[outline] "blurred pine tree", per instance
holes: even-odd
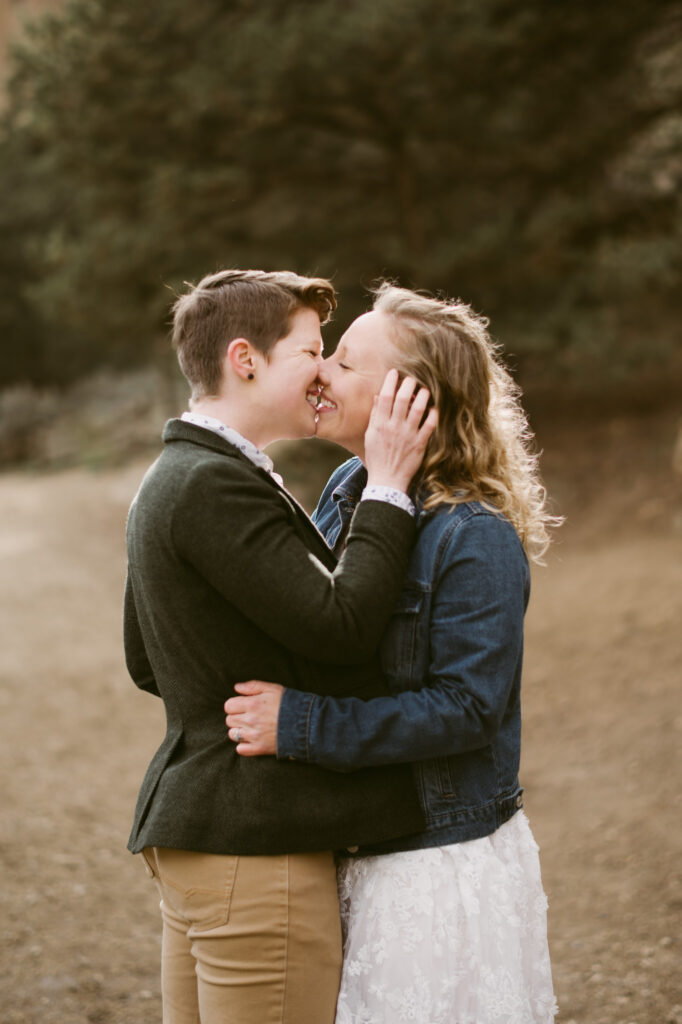
[[[117,0],[71,0],[61,14],[38,21],[15,55],[0,155],[0,265],[7,271],[0,292],[0,320],[24,356],[0,366],[0,380],[29,375],[65,381],[98,366],[145,362],[158,350],[173,289],[219,265],[281,267],[332,275],[342,292],[341,326],[362,307],[361,286],[380,275],[464,297],[488,313],[528,378],[554,371],[593,381],[596,371],[628,372],[655,358],[665,364],[678,341],[682,158],[682,3],[627,0],[617,6],[585,0],[373,0],[371,5],[353,0],[193,0]]]

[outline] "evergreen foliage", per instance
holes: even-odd
[[[361,287],[381,275],[466,298],[493,318],[493,328],[529,374],[535,365],[586,375],[609,366],[622,373],[652,359],[665,361],[675,345],[679,312],[682,155],[682,5],[678,2],[566,0],[343,0],[146,0],[71,0],[60,14],[40,19],[15,55],[0,149],[0,324],[12,350],[0,371],[0,380],[67,381],[98,366],[145,363],[163,346],[171,291],[219,266],[281,267],[333,276],[342,294],[339,328],[363,307]]]

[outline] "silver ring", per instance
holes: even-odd
[[[234,738],[234,742],[238,744],[241,742],[241,734],[239,729],[235,730]]]

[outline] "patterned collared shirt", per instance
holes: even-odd
[[[272,474],[273,470],[273,461],[254,444],[234,429],[228,426],[218,419],[207,415],[190,412],[183,412],[182,420],[216,433],[238,449],[257,466]]]

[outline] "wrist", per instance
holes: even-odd
[[[361,496],[361,501],[370,500],[384,502],[400,508],[411,516],[416,516],[416,508],[408,493],[393,487],[369,485],[363,489]]]
[[[316,699],[315,694],[285,688],[283,693],[278,715],[276,745],[278,760],[297,761],[307,762],[308,748],[308,727],[311,711],[311,707]]]

